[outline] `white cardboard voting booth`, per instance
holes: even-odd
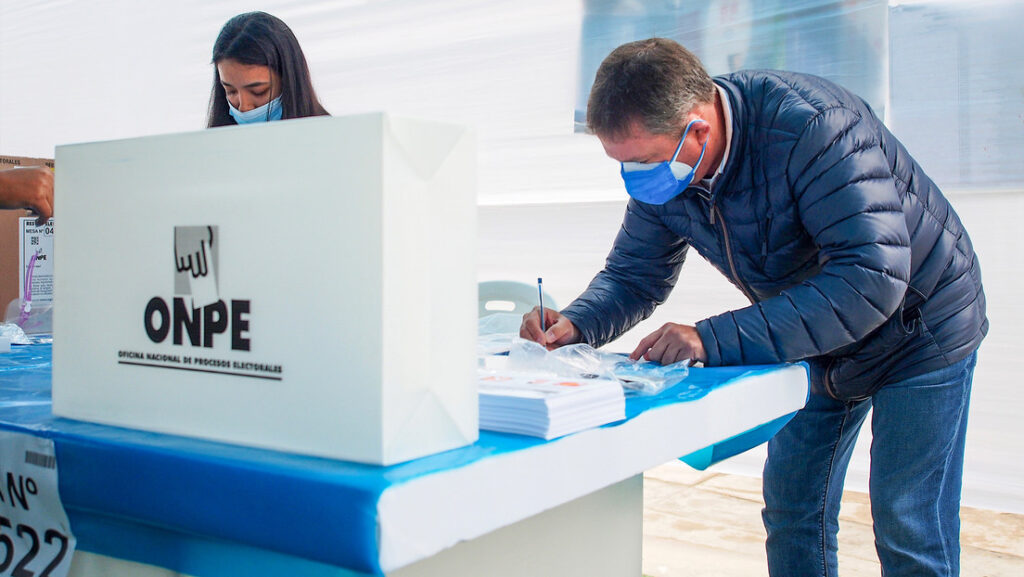
[[[477,401],[475,392],[476,258],[475,143],[465,127],[375,114],[333,118],[321,117],[57,148],[56,203],[60,205],[60,229],[55,240],[56,260],[53,369],[53,411],[58,416],[361,462],[389,464],[468,444],[477,438]]]

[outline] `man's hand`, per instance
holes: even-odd
[[[630,357],[634,361],[643,358],[663,365],[667,365],[687,359],[694,361],[706,361],[706,353],[699,334],[694,326],[671,323],[667,323],[660,328],[643,339]]]
[[[565,345],[580,342],[581,336],[575,325],[566,317],[555,310],[544,308],[544,316],[546,331],[541,329],[540,314],[540,307],[535,307],[532,311],[523,316],[519,337],[536,342],[551,350]]]
[[[9,169],[0,170],[0,209],[30,209],[38,215],[37,224],[42,226],[53,214],[53,198],[54,178],[53,171],[46,167],[21,167]]]

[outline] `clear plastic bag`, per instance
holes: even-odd
[[[614,373],[625,389],[639,395],[656,395],[668,387],[676,384],[685,379],[689,372],[690,360],[686,359],[667,365],[662,365],[648,361],[631,361],[628,357],[615,365]]]
[[[0,338],[5,339],[8,343],[21,345],[30,344],[31,341],[22,328],[14,323],[0,323]]]
[[[689,360],[685,360],[664,366],[648,361],[633,361],[623,354],[602,352],[586,344],[573,344],[549,351],[544,347],[534,342],[514,337],[511,342],[508,361],[504,368],[511,371],[541,373],[570,378],[587,377],[600,377],[614,379],[620,382],[628,394],[643,395],[655,395],[684,379],[688,373]]]
[[[52,333],[52,302],[35,302],[26,304],[20,300],[16,299],[9,303],[5,313],[4,321],[18,326],[27,334],[31,335]],[[18,344],[16,340],[11,342]]]
[[[522,315],[502,312],[479,317],[478,322],[477,353],[478,358],[509,352],[513,339],[518,338],[519,330],[522,320]]]

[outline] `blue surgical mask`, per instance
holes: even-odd
[[[663,205],[683,191],[692,181],[705,153],[707,141],[702,145],[701,154],[694,167],[675,160],[681,149],[690,128],[697,122],[705,122],[701,119],[694,119],[688,124],[671,160],[658,163],[647,163],[627,162],[621,163],[621,173],[627,192],[632,198],[648,204]]]
[[[239,125],[260,122],[281,120],[283,111],[280,95],[264,105],[242,113],[229,102],[229,113]]]

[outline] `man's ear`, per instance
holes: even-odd
[[[710,135],[711,127],[710,123],[703,119],[697,119],[691,127],[690,130],[696,136],[698,143],[703,144],[708,141]]]

